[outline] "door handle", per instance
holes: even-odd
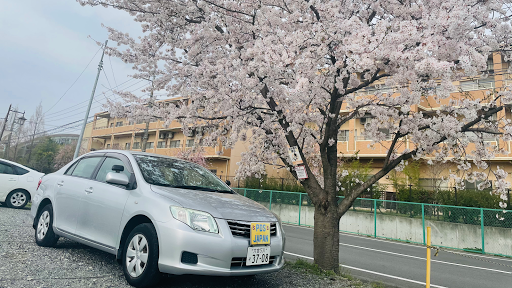
[[[14,178],[10,178],[9,181],[16,181],[16,179]]]
[[[85,189],[85,191],[88,195],[89,194],[93,192],[93,188],[91,186],[89,189]]]
[[[57,183],[58,186],[63,186],[63,182],[64,184],[63,180],[62,182]]]

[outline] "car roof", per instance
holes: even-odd
[[[174,157],[159,154],[153,153],[135,151],[125,150],[121,150],[109,149],[107,150],[101,150],[93,151],[83,155],[83,156],[87,155],[91,155],[91,156],[96,154],[101,155],[105,155],[105,153],[119,153],[127,156],[131,154],[132,155],[143,155],[159,157],[163,158],[176,159],[184,161],[187,161],[185,160]]]
[[[0,159],[1,161],[17,166],[22,168],[27,169],[27,170],[36,172],[40,173],[42,173],[38,171],[29,167],[23,165],[19,163],[8,160],[1,158]]]

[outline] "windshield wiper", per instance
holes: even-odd
[[[232,191],[228,190],[221,190],[205,187],[200,186],[182,185],[177,185],[175,186],[168,186],[166,187],[176,188],[187,189],[200,190],[209,192],[228,193],[232,193]]]

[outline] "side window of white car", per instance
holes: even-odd
[[[71,175],[77,165],[80,161],[79,159],[78,161],[77,161],[69,167],[65,173],[65,175]]]
[[[130,172],[128,172],[124,164],[120,159],[107,157],[109,158],[106,158],[102,165],[98,171],[96,178],[98,181],[106,183],[106,177],[109,172],[116,172],[111,169],[115,165],[119,165],[124,167],[124,171],[119,172],[125,174],[130,180]]]
[[[14,166],[15,169],[17,173],[17,175],[23,175],[29,173],[29,170],[27,170],[23,168],[16,166]]]
[[[102,157],[93,157],[89,158],[85,158],[80,161],[76,166],[76,167],[70,175],[75,176],[85,178],[90,178],[95,169]]]
[[[9,174],[14,175],[16,174],[12,167],[9,165],[2,163],[0,163],[0,174]]]

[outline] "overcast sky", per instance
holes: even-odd
[[[0,118],[5,116],[10,103],[22,111],[26,111],[25,117],[30,118],[38,104],[42,103],[45,114],[46,130],[83,119],[96,75],[101,53],[96,43],[87,36],[99,41],[105,41],[107,37],[106,29],[101,27],[101,23],[116,28],[120,28],[133,35],[139,34],[140,27],[128,14],[111,8],[95,7],[83,7],[73,0],[0,0]],[[117,85],[130,91],[147,84],[127,77],[132,71],[130,66],[117,59],[104,56],[104,70],[105,74],[101,72],[90,116],[102,110],[101,103],[107,102],[102,92],[107,92],[109,88]],[[71,133],[78,133],[79,128],[64,130],[54,130],[50,132]],[[85,69],[85,71],[68,92],[64,95],[66,91]],[[112,98],[111,93],[106,96]],[[86,67],[92,58],[90,65]]]

